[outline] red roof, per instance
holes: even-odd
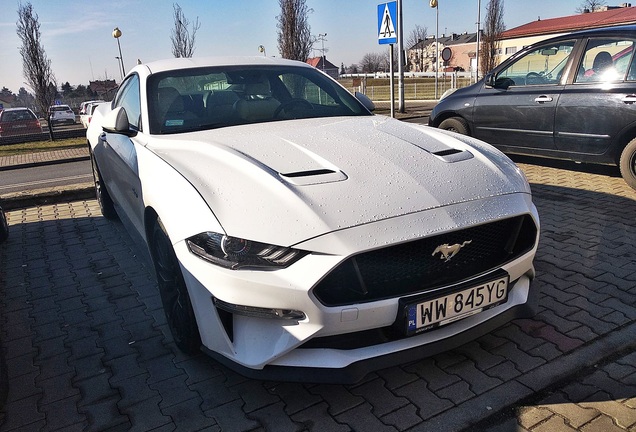
[[[583,13],[569,16],[535,21],[506,31],[502,34],[502,39],[507,39],[537,35],[543,35],[557,33],[566,33],[579,30],[636,23],[636,7],[622,7],[600,12]]]
[[[308,58],[306,62],[308,64],[318,69],[323,69],[323,58],[324,60],[324,69],[338,69],[338,67],[334,65],[330,62],[324,57],[320,57]]]

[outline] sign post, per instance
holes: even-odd
[[[397,24],[397,1],[384,3],[377,6],[378,20],[378,44],[389,44],[390,84],[390,107],[391,117],[395,117],[394,108],[394,82],[393,59],[393,46],[397,41],[396,22]]]

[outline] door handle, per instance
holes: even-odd
[[[631,95],[627,95],[622,98],[622,102],[626,104],[631,104],[636,103],[636,94],[629,94]]]
[[[534,99],[535,102],[539,103],[552,102],[553,100],[553,98],[549,96],[543,95],[541,95]]]

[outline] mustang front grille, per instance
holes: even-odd
[[[530,215],[524,215],[405,243],[352,256],[333,270],[314,288],[313,292],[320,302],[327,306],[339,306],[422,293],[447,285],[454,284],[497,268],[532,249],[537,235],[537,228]]]

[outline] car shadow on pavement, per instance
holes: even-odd
[[[586,173],[603,175],[613,177],[621,177],[620,171],[618,166],[610,165],[603,165],[588,163],[579,163],[567,160],[563,160],[528,156],[508,154],[506,155],[516,163],[520,163],[536,165],[555,168],[563,170]]]
[[[517,320],[455,350],[405,365],[374,372],[355,385],[319,385],[269,382],[245,379],[204,355],[188,356],[177,351],[167,326],[152,270],[122,224],[104,219],[95,200],[63,203],[9,211],[10,239],[0,247],[0,338],[4,341],[9,379],[9,396],[0,416],[1,430],[42,427],[51,430],[79,426],[92,430],[134,427],[147,430],[171,425],[177,429],[196,423],[199,429],[217,426],[224,430],[276,429],[271,420],[281,427],[308,424],[344,424],[355,430],[364,430],[364,424],[391,424],[402,429],[446,425],[439,430],[462,430],[495,413],[506,413],[510,405],[521,408],[532,394],[540,396],[531,405],[547,404],[545,415],[559,416],[558,404],[612,403],[621,398],[634,398],[634,389],[613,384],[625,373],[625,362],[613,356],[627,353],[613,338],[636,321],[636,247],[636,200],[612,194],[533,182],[531,186],[542,223],[541,238],[535,262],[537,273],[533,288],[541,290],[538,314],[534,318]],[[611,181],[622,188],[620,178]],[[516,422],[532,416],[519,416]]]

